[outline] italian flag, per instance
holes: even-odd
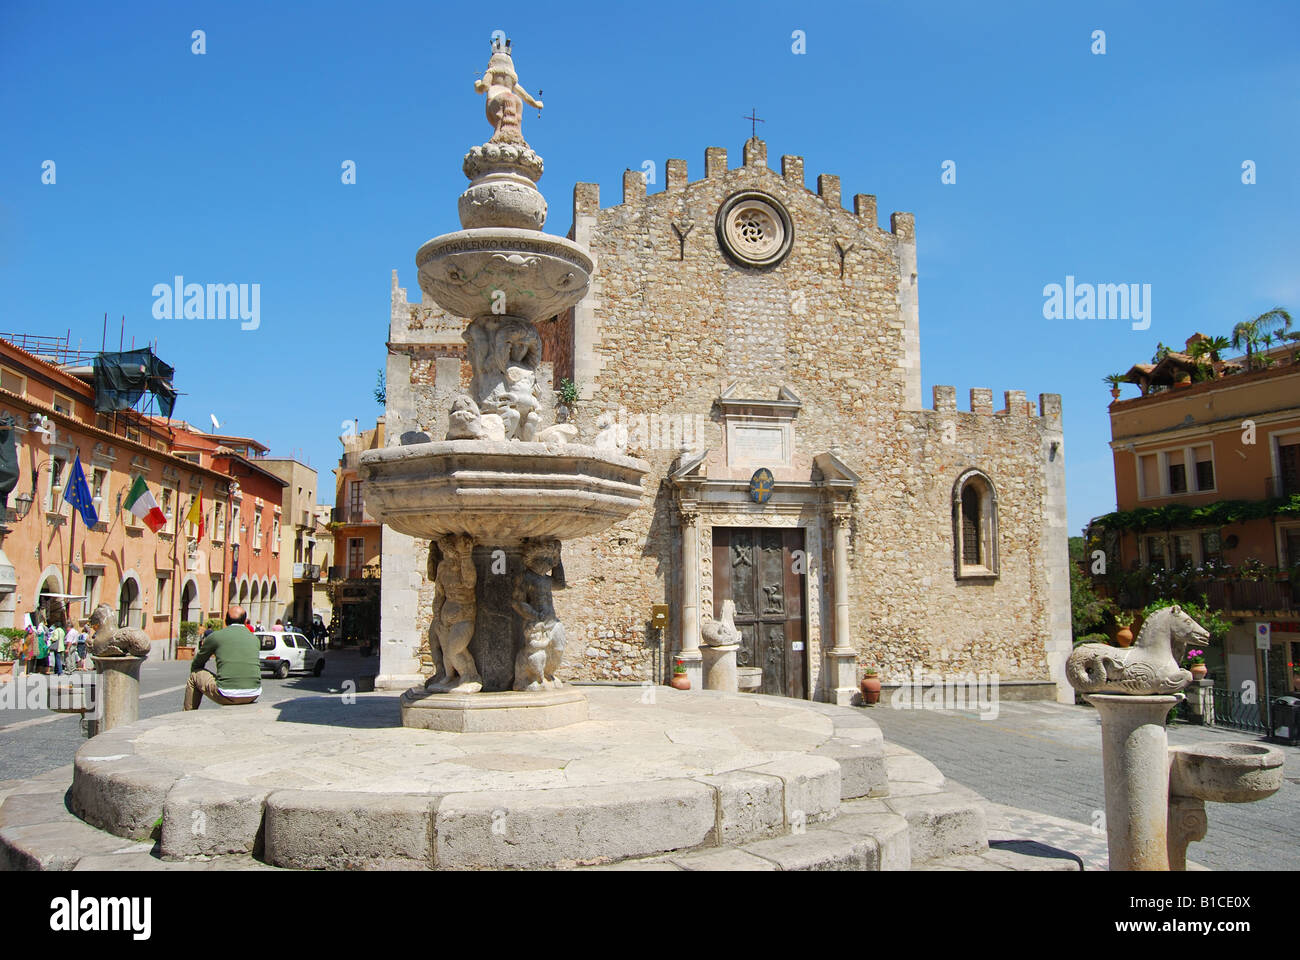
[[[157,502],[149,490],[143,476],[137,475],[123,502],[123,506],[149,527],[152,532],[156,533],[166,525],[166,519]]]

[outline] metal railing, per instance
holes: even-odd
[[[1212,687],[1213,713],[1206,721],[1214,726],[1261,734],[1269,733],[1265,720],[1265,713],[1258,701],[1246,703],[1241,692],[1224,688]]]
[[[1300,478],[1283,476],[1283,477],[1268,477],[1265,484],[1265,499],[1288,497],[1300,493]]]

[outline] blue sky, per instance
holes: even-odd
[[[415,297],[414,250],[427,238],[455,228],[462,152],[485,137],[481,98],[472,93],[494,29],[513,37],[522,83],[547,101],[542,120],[528,110],[525,130],[548,164],[541,186],[551,203],[550,231],[567,231],[572,183],[598,181],[606,204],[619,201],[622,170],[657,162],[681,156],[699,178],[706,145],[726,146],[736,164],[756,106],[771,156],[803,154],[810,186],[821,172],[840,175],[843,194],[876,193],[883,225],[895,209],[916,213],[924,396],[934,383],[956,384],[962,407],[970,387],[1063,393],[1071,532],[1115,504],[1103,375],[1149,359],[1158,341],[1179,346],[1192,332],[1221,333],[1277,304],[1300,311],[1300,57],[1300,4],[1278,3],[775,3],[515,4],[488,4],[34,3],[6,0],[0,7],[0,330],[72,336],[98,348],[105,311],[113,345],[124,313],[128,340],[158,339],[160,355],[177,368],[178,417],[261,438],[276,454],[305,456],[322,474],[321,499],[328,499],[341,422],[380,413],[370,393],[385,355],[390,270]],[[237,321],[154,321],[152,287],[179,274],[192,281],[261,283],[261,328],[242,332]],[[1151,284],[1151,327],[1138,332],[1125,320],[1044,320],[1042,288],[1070,275],[1082,282]],[[340,184],[342,161],[356,161],[357,185]],[[206,31],[206,54],[191,54],[192,30]],[[56,161],[56,184],[41,184],[42,161]],[[944,160],[956,162],[956,184],[940,183]],[[1105,30],[1106,54],[1091,53],[1093,30]],[[1240,182],[1244,160],[1255,161],[1257,184]],[[791,52],[793,31],[806,34],[806,54]]]

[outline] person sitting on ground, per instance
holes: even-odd
[[[253,704],[261,695],[261,668],[259,658],[260,641],[246,629],[246,612],[239,605],[231,604],[226,612],[224,629],[215,631],[203,639],[193,661],[184,696],[184,710],[197,710],[204,695],[219,705]],[[216,673],[205,668],[208,660],[215,657]]]

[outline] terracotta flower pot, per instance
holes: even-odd
[[[687,673],[674,673],[669,685],[675,689],[682,690],[687,690],[691,689],[690,679]]]
[[[14,668],[15,662],[11,660],[0,661],[0,677],[8,677],[14,675]]]
[[[196,648],[193,646],[178,645],[176,652],[176,659],[179,661],[189,661],[194,659]]]
[[[860,688],[864,704],[874,704],[878,702],[881,694],[881,682],[878,676],[864,676],[860,682]]]
[[[1117,630],[1115,640],[1118,647],[1127,647],[1131,646],[1134,640],[1134,630],[1130,627],[1121,627]]]
[[[1194,680],[1201,680],[1205,678],[1208,672],[1208,667],[1203,663],[1199,664],[1195,664],[1190,667],[1190,672],[1192,675]]]

